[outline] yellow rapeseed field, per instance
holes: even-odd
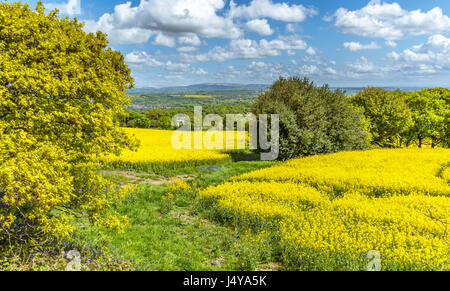
[[[450,190],[446,166],[450,161],[450,150],[439,149],[431,150],[408,149],[406,150],[376,150],[364,152],[349,152],[295,159],[271,168],[260,170],[237,177],[232,181],[222,185],[205,189],[199,194],[205,198],[213,198],[218,201],[218,207],[235,215],[243,220],[267,222],[272,232],[279,237],[287,260],[298,263],[311,261],[318,253],[328,258],[339,256],[365,263],[367,252],[374,250],[380,253],[385,269],[449,269],[449,242],[446,238],[446,222],[450,222]],[[322,269],[334,269],[325,264]]]
[[[123,128],[127,133],[136,137],[140,142],[140,146],[137,152],[126,150],[119,157],[115,156],[110,156],[104,159],[106,163],[110,164],[117,168],[126,168],[149,171],[151,170],[164,169],[182,166],[194,166],[204,164],[210,162],[229,160],[231,157],[222,150],[208,150],[205,145],[200,149],[194,149],[194,133],[191,133],[191,144],[192,149],[182,149],[178,150],[173,147],[172,142],[172,136],[175,131],[167,130],[144,129],[128,128]],[[228,141],[236,144],[240,137],[237,133],[233,136],[227,136],[225,132],[223,134],[224,144]],[[203,132],[203,138],[207,133]]]

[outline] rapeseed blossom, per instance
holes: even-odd
[[[450,160],[450,150],[439,149],[431,150],[406,149],[408,150],[376,150],[365,152],[345,152],[334,154],[295,159],[273,167],[256,171],[239,176],[232,181],[216,187],[210,187],[200,192],[201,197],[214,199],[218,201],[217,207],[233,212],[242,217],[272,222],[272,232],[280,237],[282,246],[290,256],[303,256],[306,250],[324,254],[344,254],[349,258],[357,260],[373,249],[381,253],[384,263],[394,263],[402,269],[449,269],[449,245],[445,238],[446,226],[443,222],[450,222],[450,188],[448,182],[446,166]]]

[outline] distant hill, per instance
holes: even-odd
[[[270,87],[270,85],[260,84],[244,84],[222,83],[206,83],[202,84],[198,84],[186,86],[162,87],[155,87],[135,88],[127,91],[128,94],[137,94],[160,93],[173,93],[192,92],[205,91],[209,92],[218,91],[237,90],[250,91],[255,91],[264,90]],[[345,91],[348,96],[354,95],[365,87],[331,87],[331,89],[340,89]],[[390,90],[394,90],[399,89],[403,91],[407,91],[411,92],[415,90],[420,90],[426,87],[384,87],[384,89]]]
[[[203,84],[198,84],[186,86],[155,88],[157,87],[135,88],[127,91],[130,94],[135,94],[142,93],[140,94],[151,93],[176,93],[183,92],[206,91],[213,91],[236,90],[247,90],[251,91],[258,90],[263,90],[269,87],[269,85],[259,84],[242,84],[220,83],[207,83]]]

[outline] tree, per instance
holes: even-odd
[[[431,140],[432,146],[433,148],[440,145],[446,147],[450,147],[450,89],[436,88],[434,89],[426,89],[412,93],[407,95],[406,101],[412,112],[413,124],[410,129],[405,135],[408,142],[417,141],[418,146],[421,147],[426,139]]]
[[[381,88],[366,88],[355,95],[351,100],[353,104],[361,109],[369,125],[370,133],[373,144],[382,147],[396,147],[401,146],[401,138],[404,133],[408,131],[412,123],[411,111],[406,103],[402,91],[397,91],[391,92]]]
[[[135,140],[131,139],[120,129],[116,117],[124,113],[124,107],[130,103],[124,91],[133,87],[133,80],[121,54],[110,49],[105,34],[98,31],[96,35],[84,33],[78,20],[60,19],[55,11],[46,14],[40,1],[34,11],[28,5],[19,3],[0,3],[0,237],[0,241],[31,240],[68,236],[73,230],[69,222],[76,212],[86,214],[94,223],[118,227],[124,222],[124,218],[111,214],[108,207],[124,194],[122,190],[112,191],[111,185],[96,173],[94,160],[106,154],[119,154],[123,148],[133,149],[137,144]]]
[[[361,150],[367,147],[367,137],[361,115],[353,108],[343,92],[339,90],[333,91],[326,85],[322,87],[318,87],[307,79],[293,78],[287,79],[281,78],[272,85],[268,91],[261,94],[256,102],[254,112],[258,114],[280,114],[280,159],[287,159],[297,157],[301,155],[310,155],[335,152],[343,150]]]
[[[132,111],[128,111],[123,123],[122,124],[127,127],[142,128],[151,128],[151,121],[143,114],[136,112]]]

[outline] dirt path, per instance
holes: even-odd
[[[174,177],[169,178],[159,175],[144,173],[140,173],[129,171],[105,170],[100,173],[103,177],[109,178],[118,182],[121,184],[144,184],[163,185],[170,184],[174,183],[178,181],[186,181],[193,180],[198,177],[195,175],[178,175]]]

